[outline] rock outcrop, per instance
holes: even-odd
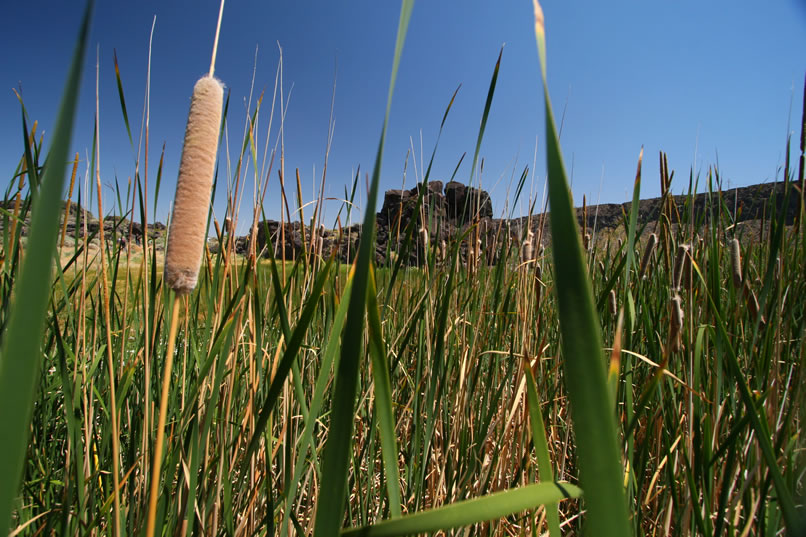
[[[549,219],[536,215],[509,220],[494,218],[492,202],[487,192],[452,181],[444,185],[438,180],[425,184],[421,183],[409,190],[390,190],[385,193],[381,209],[376,216],[375,262],[383,264],[392,251],[399,252],[409,224],[414,221],[413,245],[406,263],[413,264],[421,262],[427,245],[441,251],[469,225],[476,226],[460,246],[461,257],[478,256],[478,262],[494,264],[501,254],[501,248],[520,241],[526,234],[526,225],[535,233],[542,220],[542,244],[550,243],[551,229]],[[343,263],[351,263],[357,254],[362,226],[357,224],[338,230],[317,229],[315,233],[298,221],[283,223],[267,219],[258,223],[255,250],[262,256],[295,260],[305,253],[328,257],[333,254]],[[693,213],[695,221],[704,222],[709,219],[709,208],[720,202],[734,215],[736,222],[769,218],[772,211],[784,211],[787,224],[791,224],[799,210],[800,197],[795,189],[784,207],[784,183],[766,183],[722,191],[719,195],[706,193],[693,196],[671,196],[671,205],[679,215]],[[109,237],[128,237],[130,226],[134,244],[141,244],[145,233],[159,251],[165,246],[166,226],[158,222],[150,224],[145,231],[140,223],[113,216],[103,218],[104,233]],[[615,229],[623,223],[631,208],[631,201],[623,204],[601,204],[577,209],[578,222],[590,229]],[[66,236],[73,239],[82,237],[86,225],[87,235],[94,240],[102,223],[89,212],[72,203],[66,229]],[[657,221],[663,201],[659,198],[640,200],[638,211],[638,225]],[[249,236],[234,237],[234,249],[239,255],[249,254]],[[219,248],[217,237],[209,239],[210,250],[214,252]],[[21,228],[22,237],[27,235],[30,210]],[[0,204],[8,212],[14,212],[14,200]],[[0,219],[0,235],[9,217],[5,216]],[[418,210],[417,201],[422,191],[423,201]]]

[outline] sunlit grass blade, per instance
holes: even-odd
[[[381,522],[370,526],[349,529],[342,532],[344,537],[387,537],[420,534],[455,528],[504,517],[514,513],[543,505],[556,503],[564,499],[579,498],[583,492],[577,487],[569,483],[558,483],[550,482],[529,485],[492,494],[478,498],[453,503],[449,505]]]
[[[328,501],[318,503],[314,531],[316,537],[336,536],[344,518],[344,509],[347,492],[347,477],[349,466],[359,365],[363,355],[362,346],[365,327],[364,318],[370,266],[375,247],[376,206],[386,133],[398,68],[413,7],[413,0],[405,0],[402,4],[385,116],[368,195],[355,269],[353,288],[351,292],[341,356],[335,381],[332,419],[329,435],[323,452],[321,489],[331,495]]]
[[[29,248],[19,278],[13,311],[5,335],[0,356],[0,421],[3,425],[5,441],[0,442],[0,531],[8,527],[13,503],[22,474],[23,463],[29,436],[29,428],[36,387],[35,380],[42,362],[40,348],[52,276],[51,268],[58,235],[58,226],[68,153],[75,114],[93,4],[90,0],[85,10],[53,134],[50,151],[38,195],[34,202],[29,243],[35,247]]]
[[[548,178],[554,264],[566,387],[570,398],[576,443],[576,453],[580,468],[580,481],[586,493],[585,505],[587,534],[592,535],[625,537],[633,533],[628,520],[614,411],[609,403],[601,332],[594,306],[591,286],[580,241],[580,234],[566,176],[549,94],[546,71],[546,51],[543,13],[537,0],[533,0],[535,16],[535,31],[542,75],[545,105]]]

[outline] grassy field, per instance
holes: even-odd
[[[131,231],[117,228],[112,236],[73,236],[59,249],[58,206],[66,189],[61,163],[68,162],[69,130],[86,34],[82,34],[47,162],[24,108],[22,156],[5,195],[0,276],[0,424],[0,522],[14,535],[142,535],[146,524],[160,396],[173,301],[180,301],[174,367],[168,382],[168,405],[157,509],[158,535],[404,535],[426,533],[469,535],[763,535],[798,534],[804,494],[806,231],[799,214],[794,224],[771,208],[752,241],[738,233],[731,204],[720,197],[718,169],[688,180],[687,190],[711,192],[710,210],[696,217],[669,204],[656,223],[638,223],[636,211],[625,215],[622,238],[577,227],[546,92],[551,245],[538,249],[539,236],[500,240],[499,262],[491,266],[460,255],[461,243],[476,244],[473,223],[456,234],[442,253],[432,244],[421,267],[393,263],[418,246],[414,221],[398,253],[380,267],[373,262],[374,201],[367,206],[360,249],[351,267],[311,253],[293,262],[235,255],[233,238],[222,232],[220,252],[206,252],[196,291],[180,297],[162,285],[162,259],[152,241],[135,253],[117,242]],[[155,196],[136,174],[135,188],[121,189],[118,204],[103,213],[145,219]],[[227,187],[230,216],[237,222],[237,191],[245,180],[240,163],[262,164],[248,134]],[[785,196],[802,196],[803,140],[799,166],[784,164]],[[383,149],[383,134],[367,199],[376,199]],[[399,61],[411,6],[404,2],[395,61]],[[96,159],[88,165],[86,198],[96,196]],[[662,195],[671,195],[672,176],[661,155]],[[535,21],[540,65],[545,66],[542,20]],[[496,65],[479,133],[479,146],[495,88]],[[22,223],[30,213],[31,229],[22,248]],[[639,199],[642,172],[639,158],[634,200]],[[259,211],[251,208],[240,218],[258,221]]]

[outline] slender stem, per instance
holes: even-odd
[[[106,350],[109,379],[109,390],[112,432],[114,505],[113,510],[115,536],[120,537],[121,533],[120,522],[120,510],[119,454],[120,455],[118,424],[118,415],[116,405],[116,400],[114,359],[112,355],[111,323],[109,289],[107,267],[102,198],[102,189],[100,172],[99,92],[99,48],[96,57],[96,114],[95,121],[96,141],[95,170],[98,206],[98,214],[101,221],[98,232],[99,242],[103,303],[105,322]]]
[[[164,436],[168,397],[178,322],[179,311],[181,300],[180,295],[175,295],[174,299],[168,338],[168,344],[164,368],[159,411],[157,434],[153,457],[152,478],[151,482],[146,537],[153,537],[155,529],[157,503]]]
[[[224,6],[225,0],[221,0],[219,13],[215,36],[213,46],[211,62],[209,74],[210,77],[213,77],[214,73],[219,38],[220,32],[221,23],[223,15]]]

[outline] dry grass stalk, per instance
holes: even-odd
[[[731,257],[732,275],[733,281],[735,288],[740,289],[743,281],[742,274],[742,266],[740,246],[738,239],[734,238],[729,243]]]
[[[211,76],[204,76],[195,84],[186,130],[166,251],[164,274],[165,283],[178,294],[186,294],[192,291],[196,285],[207,233],[206,227],[217,149],[219,127],[221,120],[223,97],[223,88],[220,82]]]
[[[75,183],[75,179],[79,160],[79,153],[76,152],[74,161],[68,193],[68,197],[63,218],[62,230],[60,244],[60,248],[63,248],[66,234],[66,229],[70,214],[70,210],[72,195]]]
[[[658,237],[655,233],[651,233],[648,239],[642,259],[639,271],[639,278],[643,278],[646,272],[647,267],[648,267],[658,241]],[[618,247],[621,248],[621,245]]]

